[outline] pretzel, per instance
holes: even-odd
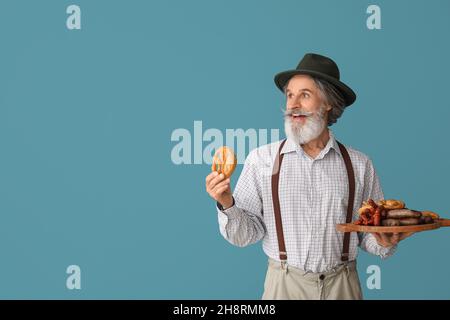
[[[224,174],[225,178],[229,178],[235,170],[237,163],[237,159],[231,148],[225,146],[221,146],[223,147],[218,148],[215,153],[213,157],[212,168],[211,166],[212,171],[217,171],[219,174],[222,173]]]
[[[377,203],[380,205],[384,206],[385,209],[390,210],[397,209],[401,209],[405,208],[405,204],[404,202],[400,200],[389,199],[387,200],[381,200]]]
[[[440,217],[437,213],[430,211],[422,211],[421,213],[423,217],[429,217],[433,219],[433,220],[437,220],[441,218]]]

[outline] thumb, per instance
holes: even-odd
[[[400,236],[400,240],[406,239],[407,238],[414,234],[416,232],[406,232],[408,233],[403,233],[401,237]]]

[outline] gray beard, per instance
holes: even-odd
[[[325,119],[326,108],[323,104],[317,113],[307,118],[304,124],[294,122],[291,117],[285,117],[285,133],[287,138],[292,140],[298,145],[306,144],[315,139],[322,133],[326,126]]]

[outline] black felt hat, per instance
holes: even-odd
[[[284,86],[288,83],[289,79],[295,75],[304,74],[319,78],[327,81],[336,87],[336,88],[342,95],[345,101],[346,106],[351,105],[356,99],[356,95],[354,91],[340,80],[340,72],[336,63],[330,58],[317,54],[311,53],[307,53],[299,63],[296,69],[281,72],[276,75],[274,79],[275,83],[280,90],[283,91]]]

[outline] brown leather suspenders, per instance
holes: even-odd
[[[284,238],[279,199],[279,178],[281,165],[284,154],[280,153],[286,141],[286,139],[281,143],[277,154],[275,160],[272,173],[272,178],[271,182],[273,206],[275,215],[275,222],[278,242],[279,250],[279,257],[283,266],[287,260],[287,255]],[[337,141],[342,155],[343,155],[349,182],[349,196],[347,210],[346,222],[349,223],[352,221],[352,214],[355,192],[355,180],[353,168],[349,155],[344,145]],[[341,261],[348,261],[350,240],[350,233],[344,233],[343,246]]]
[[[278,241],[279,249],[279,257],[282,263],[285,263],[287,260],[287,255],[285,245],[283,229],[282,224],[280,207],[279,198],[279,177],[281,165],[283,158],[284,154],[281,153],[282,148],[286,141],[286,139],[282,141],[279,150],[276,156],[273,168],[272,175],[271,185],[272,189],[272,195],[273,205],[275,216],[275,222]]]
[[[346,223],[351,223],[352,219],[352,213],[354,204],[355,190],[355,179],[354,172],[350,157],[346,149],[343,144],[338,141],[336,141],[338,145],[343,156],[347,172],[349,185],[349,194],[347,210]],[[348,261],[349,255],[350,233],[344,233],[343,245],[343,249],[341,259],[343,261]]]

